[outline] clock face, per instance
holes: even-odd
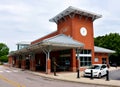
[[[86,36],[87,34],[87,29],[84,27],[83,26],[80,30],[80,32],[82,36]]]

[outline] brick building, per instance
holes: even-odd
[[[43,71],[47,73],[49,73],[53,71],[53,70],[54,60],[58,66],[56,67],[57,71],[75,71],[78,69],[83,69],[93,64],[100,64],[104,63],[109,64],[109,55],[110,53],[114,53],[115,51],[95,46],[94,45],[94,33],[93,24],[94,20],[95,20],[102,17],[102,16],[91,12],[85,11],[71,6],[66,9],[48,21],[55,22],[57,25],[57,30],[43,37],[31,42],[32,43],[18,43],[17,46],[18,50],[15,51],[11,53],[9,53],[9,64],[13,66],[14,67],[16,67],[24,69],[29,69],[35,71]]]

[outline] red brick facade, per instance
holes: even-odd
[[[9,56],[8,60],[9,66],[12,66],[13,61],[12,63],[13,60],[13,57],[11,56]]]
[[[98,62],[93,61],[95,62],[92,63],[99,64],[105,63],[108,64],[109,63],[108,56],[108,54],[106,53],[95,53],[95,58],[98,58]],[[107,59],[106,60],[106,62],[103,62],[102,59],[103,58]]]

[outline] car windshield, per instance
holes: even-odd
[[[96,65],[94,65],[89,68],[90,69],[100,69],[100,66]]]

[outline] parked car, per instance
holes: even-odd
[[[86,69],[85,68],[84,75],[85,76],[91,76],[91,71],[92,69],[93,71],[93,75],[92,76],[95,77],[101,78],[103,76],[107,74],[107,71],[108,69],[106,64],[93,64],[92,66]]]
[[[117,63],[111,63],[110,66],[118,68],[117,67]]]

